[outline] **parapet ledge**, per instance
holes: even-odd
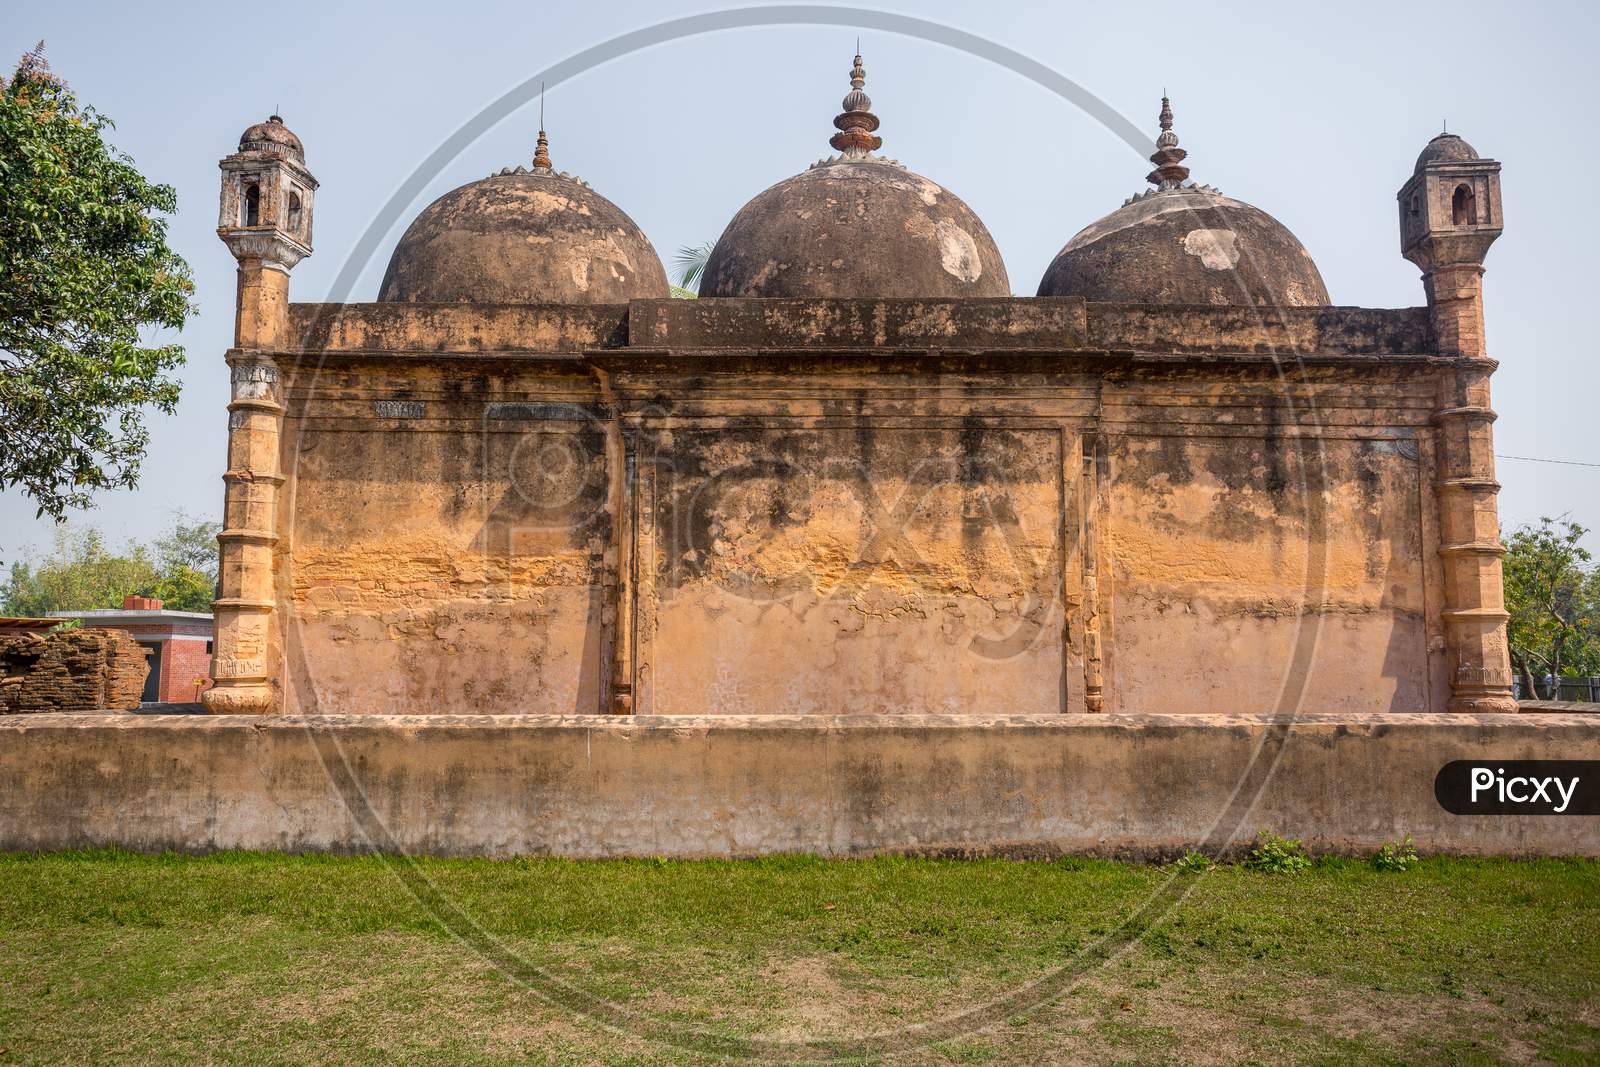
[[[1432,347],[1427,310],[1336,307],[1267,308],[1090,303],[1071,297],[974,299],[777,299],[745,298],[636,300],[627,305],[290,304],[288,355],[302,357],[602,358],[610,360],[772,355],[791,352],[810,355],[869,354],[1066,354],[1202,358],[1427,359]]]
[[[555,730],[734,732],[970,732],[1039,731],[1258,730],[1281,729],[1291,733],[1381,733],[1398,730],[1574,730],[1600,737],[1600,714],[1560,714],[1388,712],[1362,715],[1334,713],[1114,714],[1037,715],[1009,714],[673,715],[443,714],[290,716],[45,713],[0,716],[0,731],[38,729],[114,729],[175,731],[258,730],[321,732],[392,730],[502,731]]]

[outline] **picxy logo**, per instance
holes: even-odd
[[[1445,764],[1435,779],[1435,796],[1443,808],[1457,815],[1521,814],[1526,815],[1600,815],[1600,761],[1516,760],[1494,761],[1460,760]]]
[[[1560,802],[1551,810],[1558,814],[1566,810],[1581,778],[1574,776],[1566,783],[1554,776],[1544,778],[1522,777],[1506,777],[1502,768],[1475,767],[1470,772],[1472,802],[1477,803],[1480,793],[1491,790],[1497,791],[1498,799],[1503,802],[1524,803],[1552,802],[1551,789],[1560,794]]]

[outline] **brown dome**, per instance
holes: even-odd
[[[1430,140],[1418,157],[1414,169],[1414,173],[1421,173],[1429,163],[1472,161],[1480,158],[1475,149],[1463,139],[1454,134],[1442,133]]]
[[[1217,190],[1188,183],[1187,151],[1179,147],[1169,100],[1163,96],[1159,120],[1161,132],[1150,160],[1157,166],[1146,178],[1157,187],[1129,199],[1122,207],[1080,231],[1052,261],[1038,287],[1039,296],[1076,296],[1095,301],[1164,304],[1288,306],[1328,305],[1327,289],[1308,253],[1290,231],[1262,210],[1221,195]]]
[[[872,153],[882,145],[870,99],[863,90],[865,71],[858,53],[851,74],[851,88],[834,123],[839,132],[829,142],[841,153],[762,192],[736,214],[710,254],[701,281],[700,296],[827,297],[1009,297],[1010,286],[1001,256],[988,230],[965,203],[933,182]]]
[[[304,163],[304,153],[302,144],[298,137],[285,126],[279,116],[273,115],[265,122],[255,124],[247,128],[241,136],[239,144],[239,152],[261,152]]]
[[[965,203],[933,182],[880,158],[828,160],[765,191],[740,210],[725,230],[708,259],[700,287],[700,296],[835,297],[1009,297],[1010,287],[1002,256],[984,225]]]
[[[398,243],[379,291],[382,302],[623,304],[634,298],[668,298],[667,276],[651,243],[624,212],[579,180],[540,166],[530,170],[505,171],[446,193],[419,214]]]
[[[1185,187],[1152,191],[1134,199],[1073,237],[1049,266],[1038,288],[1039,296],[1079,296],[1096,301],[1175,304],[1284,306],[1328,305],[1328,292],[1311,257],[1290,231],[1263,211],[1207,188]]]

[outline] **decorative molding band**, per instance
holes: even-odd
[[[242,612],[258,612],[263,614],[272,612],[276,606],[276,601],[269,599],[260,600],[236,597],[213,600],[213,609],[222,608],[231,609]]]
[[[226,408],[231,412],[246,410],[254,410],[277,416],[283,414],[285,409],[282,405],[273,400],[262,398],[241,398],[230,401]]]
[[[235,469],[226,471],[222,477],[225,482],[233,484],[247,484],[263,483],[273,486],[280,486],[286,482],[288,476],[281,474],[263,473],[246,470]]]
[[[1487,422],[1494,422],[1497,418],[1497,414],[1492,408],[1485,406],[1460,406],[1437,411],[1434,416],[1434,421],[1439,422],[1447,420],[1468,419],[1477,419]]]
[[[270,545],[278,542],[280,536],[271,531],[240,528],[221,530],[217,536],[218,541],[264,544]]]
[[[1442,491],[1479,491],[1493,493],[1497,493],[1501,487],[1501,483],[1493,479],[1467,477],[1441,479],[1434,484],[1436,489]]]
[[[1441,556],[1449,557],[1472,556],[1486,556],[1503,557],[1507,551],[1504,545],[1498,542],[1489,542],[1476,541],[1450,544],[1441,546],[1438,551]]]
[[[1448,622],[1501,623],[1510,618],[1509,613],[1502,609],[1490,608],[1464,608],[1444,610],[1440,614],[1441,618]]]

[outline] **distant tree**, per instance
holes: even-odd
[[[181,567],[191,569],[204,575],[212,582],[216,580],[219,560],[217,536],[221,528],[219,523],[212,521],[194,521],[180,511],[174,518],[173,530],[153,542],[158,564],[164,571]]]
[[[1591,553],[1580,544],[1587,530],[1571,521],[1542,518],[1538,525],[1518,528],[1507,541],[1508,552],[1504,560],[1505,595],[1511,660],[1526,694],[1537,695],[1536,676],[1560,677],[1600,673],[1600,573],[1594,568]]]
[[[0,613],[17,616],[42,617],[56,611],[81,611],[120,607],[125,596],[153,585],[160,576],[145,547],[132,544],[126,552],[116,554],[108,549],[100,532],[92,527],[76,528],[65,526],[57,528],[52,552],[37,563],[13,562],[0,601]]]
[[[175,517],[172,529],[148,546],[130,542],[120,553],[109,550],[101,533],[93,527],[58,526],[52,551],[40,560],[13,562],[7,580],[0,587],[0,614],[39,617],[55,612],[119,608],[128,594],[157,597],[171,610],[209,612],[217,578],[216,522],[194,521],[181,514]]]
[[[180,383],[169,375],[184,362],[181,346],[146,344],[151,329],[179,329],[192,311],[189,266],[166,244],[166,215],[176,210],[174,189],[146,181],[127,156],[106,144],[102,134],[113,124],[90,107],[80,107],[66,84],[51,73],[41,45],[23,57],[10,81],[0,80],[0,488],[18,486],[37,503],[38,512],[60,520],[68,508],[87,507],[95,490],[136,485],[148,435],[142,421],[147,407],[170,413],[178,401]]]
[[[159,577],[151,586],[140,590],[140,595],[156,597],[170,610],[202,612],[210,612],[218,575],[219,558],[216,537],[221,527],[214,521],[192,521],[181,513],[175,517],[173,530],[153,542]]]
[[[138,590],[138,595],[154,597],[162,601],[164,609],[177,611],[210,612],[214,596],[215,578],[195,569],[185,566],[180,566],[164,570],[155,582]]]

